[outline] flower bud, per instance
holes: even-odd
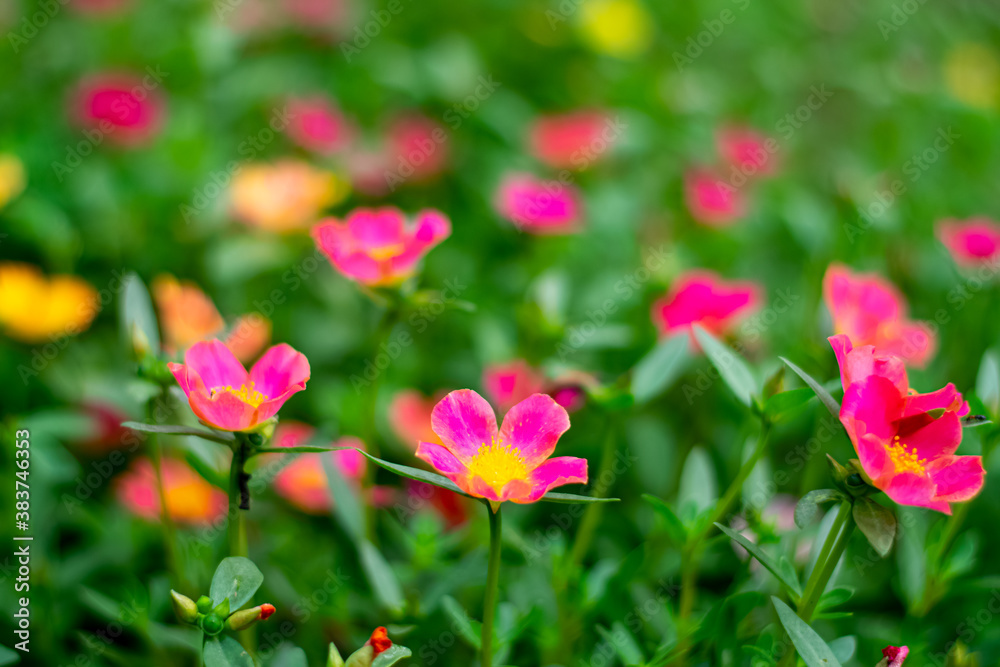
[[[222,630],[225,624],[224,620],[216,614],[212,613],[202,618],[202,628],[206,634],[213,636],[219,634]]]
[[[374,658],[374,648],[367,644],[349,656],[345,664],[345,667],[370,667]]]
[[[207,596],[204,595],[199,597],[196,604],[198,611],[204,614],[210,613],[214,606],[213,601]]]
[[[365,646],[371,646],[374,650],[374,657],[389,649],[392,645],[392,643],[388,636],[386,627],[379,626],[374,631]]]
[[[185,623],[195,623],[199,614],[198,606],[193,600],[171,589],[170,593],[173,609],[178,619]]]
[[[338,650],[335,644],[332,641],[329,646],[327,661],[325,667],[345,667],[345,663]]]
[[[273,605],[266,603],[255,607],[237,611],[230,615],[226,621],[226,627],[234,631],[244,630],[257,622],[265,620],[273,614],[276,608]]]

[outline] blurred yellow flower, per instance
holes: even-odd
[[[99,310],[99,296],[94,288],[76,276],[62,275],[47,277],[34,265],[16,262],[1,262],[0,267],[0,324],[10,337],[29,343],[41,342],[58,337],[77,334],[87,328]]]
[[[254,164],[243,167],[233,178],[230,195],[233,215],[246,224],[272,231],[285,232],[303,229],[314,223],[324,209],[342,201],[349,193],[349,185],[346,180],[331,172],[317,169],[305,162],[296,160],[285,160],[272,164]]]
[[[15,156],[8,154],[0,154],[0,208],[4,207],[7,203],[23,191],[25,184],[25,172],[21,161]]]
[[[579,29],[584,39],[594,50],[621,58],[630,58],[641,54],[649,45],[652,35],[651,29],[652,19],[641,3],[636,0],[589,0],[582,5]]]
[[[949,53],[944,64],[944,73],[947,87],[952,96],[968,105],[985,109],[995,109],[1000,98],[1000,65],[992,49],[980,44],[966,43],[958,46]]]

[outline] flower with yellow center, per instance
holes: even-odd
[[[68,275],[47,277],[34,265],[15,262],[2,262],[0,266],[0,325],[10,337],[29,343],[37,343],[79,333],[87,328],[100,308],[99,296],[96,290],[80,278]]]
[[[639,0],[588,0],[582,5],[579,29],[583,38],[594,50],[613,56],[626,59],[638,56],[648,48],[652,35],[651,31],[652,19]]]
[[[510,409],[498,431],[496,417],[490,404],[474,391],[466,389],[451,392],[435,406],[432,415],[432,428],[440,439],[440,443],[420,442],[416,455],[452,481],[466,494],[488,500],[493,504],[508,500],[517,503],[531,503],[538,500],[554,487],[571,483],[587,483],[587,460],[575,457],[551,457],[560,436],[570,427],[567,411],[546,394],[533,394]]]

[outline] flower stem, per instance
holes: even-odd
[[[157,434],[151,433],[149,437],[149,444],[156,482],[160,510],[161,524],[166,551],[168,570],[176,585],[183,585],[183,580],[176,542],[176,528],[169,512],[162,468],[163,452],[161,443]],[[155,406],[157,399],[165,406],[168,394],[166,388],[162,388],[159,396],[150,400],[148,412],[150,423],[156,423],[156,415],[158,411]]]
[[[247,557],[248,549],[245,525],[241,508],[242,500],[242,478],[247,457],[246,444],[242,437],[238,436],[238,441],[234,446],[229,478],[228,535],[229,550],[230,556],[236,556]]]
[[[499,575],[501,548],[501,533],[502,529],[501,510],[499,504],[495,510],[487,503],[490,522],[490,548],[484,605],[483,622],[481,634],[481,667],[491,667],[493,655],[493,630]]]

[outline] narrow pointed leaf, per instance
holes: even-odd
[[[235,442],[235,437],[232,433],[180,425],[155,425],[131,421],[127,421],[120,424],[124,427],[136,431],[163,434],[196,436],[203,439],[228,445]]]
[[[250,456],[272,453],[280,454],[301,453],[315,453],[337,451],[337,448],[326,446],[297,446],[293,447],[266,447],[257,449],[250,453]]]
[[[362,539],[358,544],[358,551],[361,564],[367,578],[377,598],[385,608],[396,614],[402,613],[404,605],[404,597],[398,580],[393,570],[377,548],[366,540]]]
[[[408,658],[412,656],[412,652],[409,648],[394,644],[375,658],[372,663],[372,667],[390,667],[394,665],[404,658]]]
[[[756,380],[743,358],[738,354],[698,325],[694,325],[693,329],[696,339],[711,362],[719,372],[723,380],[738,399],[747,406],[751,406],[758,391]]]
[[[685,543],[687,539],[687,531],[683,523],[670,506],[666,502],[659,498],[650,494],[643,494],[642,498],[652,505],[657,514],[663,518],[668,533],[672,541],[677,545],[681,545]]]
[[[683,372],[690,340],[685,333],[666,338],[659,342],[653,350],[640,360],[633,370],[631,385],[631,392],[637,404],[645,403],[669,388],[670,384]]]
[[[157,321],[148,290],[139,276],[135,273],[130,271],[125,275],[122,288],[121,307],[119,313],[119,319],[122,335],[127,345],[131,350],[133,330],[138,330],[145,338],[153,355],[159,355],[161,348]]]
[[[719,528],[722,532],[742,546],[767,569],[791,592],[797,597],[801,596],[802,590],[799,582],[793,571],[789,572],[788,568],[782,566],[758,546],[741,534],[718,523],[713,524]]]
[[[813,390],[819,399],[827,408],[831,414],[839,419],[840,409],[840,405],[824,387],[810,375],[795,364],[789,360],[783,357],[778,357],[793,371]]]
[[[797,616],[795,612],[779,599],[772,596],[772,601],[782,624],[792,641],[799,655],[808,667],[840,667],[840,663],[829,646],[824,641],[808,624]]]

